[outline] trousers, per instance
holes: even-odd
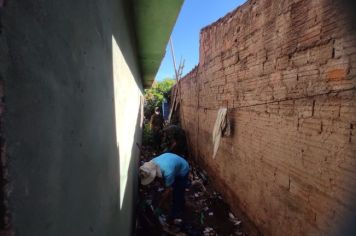
[[[174,182],[172,186],[173,190],[172,197],[172,204],[170,216],[171,219],[181,218],[184,209],[185,203],[185,188],[188,187],[188,174],[183,177],[176,177]]]

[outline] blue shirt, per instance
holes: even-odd
[[[189,165],[187,161],[181,157],[175,154],[171,153],[165,153],[151,160],[155,163],[155,164],[159,166],[160,169],[165,182],[165,184],[167,187],[172,185],[174,182],[176,177],[183,177],[187,175],[189,171]]]

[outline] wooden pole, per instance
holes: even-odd
[[[182,107],[181,89],[180,86],[180,77],[182,74],[183,69],[184,65],[184,60],[180,62],[179,69],[177,70],[176,64],[174,51],[172,39],[170,38],[169,42],[170,44],[171,51],[173,62],[176,78],[177,88],[177,92],[178,98],[180,105],[180,110],[182,118],[182,123],[183,127],[181,128],[188,128],[186,127],[185,126],[184,113]],[[192,155],[191,154],[190,146],[189,137],[189,136],[185,131],[186,135],[187,146],[188,156]],[[174,112],[174,108],[173,107],[172,112]]]

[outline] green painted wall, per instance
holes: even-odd
[[[136,143],[140,143],[142,126],[142,91],[144,86],[150,86],[164,53],[168,39],[183,0],[137,0],[133,3],[127,0],[26,1],[11,0],[1,9],[0,58],[0,79],[4,83],[6,112],[4,120],[7,164],[6,177],[9,182],[6,188],[6,205],[11,216],[11,226],[16,235],[43,236],[132,235],[134,228],[137,182],[137,164],[139,153]]]
[[[0,37],[0,76],[5,82],[6,109],[5,118],[5,134],[8,162],[8,205],[12,218],[13,229],[17,235],[44,236],[131,235],[133,230],[138,151],[135,143],[141,141],[142,103],[141,99],[142,88],[133,29],[125,3],[119,0],[34,1],[11,0],[1,11],[2,31]]]

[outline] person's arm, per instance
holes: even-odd
[[[159,207],[162,208],[163,203],[167,201],[167,200],[170,196],[172,192],[172,187],[166,187],[163,193],[162,194],[159,204]]]
[[[168,175],[164,177],[165,190],[164,191],[162,194],[162,196],[160,200],[159,206],[161,207],[162,205],[167,199],[171,194],[172,190],[172,187],[171,187],[174,181],[174,175],[172,174],[170,175]]]

